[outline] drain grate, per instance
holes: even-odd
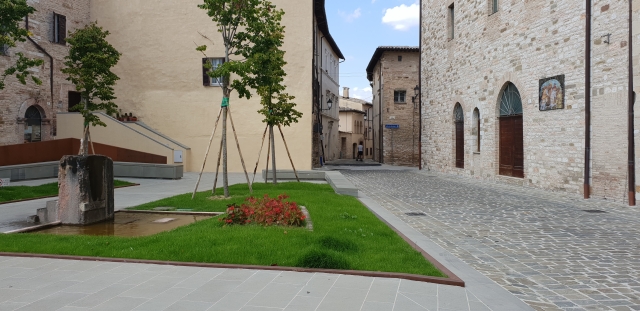
[[[606,211],[598,210],[583,210],[584,212],[591,213],[607,213]]]
[[[406,212],[408,213],[404,213],[408,216],[426,216],[426,214],[422,212]]]

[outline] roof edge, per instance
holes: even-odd
[[[367,74],[367,78],[369,81],[373,81],[373,71],[380,58],[384,52],[393,51],[419,52],[420,52],[420,48],[417,46],[379,46],[374,53],[366,69]]]
[[[334,51],[340,59],[345,60],[344,56],[340,50],[337,44],[331,35],[329,31],[328,23],[327,18],[325,7],[325,0],[314,0],[314,10],[317,24],[324,36],[327,40]]]

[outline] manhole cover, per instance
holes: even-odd
[[[606,213],[606,211],[598,210],[583,210],[584,212],[591,213]]]
[[[404,213],[408,216],[426,216],[426,214],[422,212],[406,212],[408,213]]]

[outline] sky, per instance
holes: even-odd
[[[342,96],[342,87],[350,87],[350,97],[371,101],[372,93],[366,75],[366,68],[378,46],[418,46],[419,42],[419,6],[417,0],[326,0],[325,6],[330,32],[346,59],[340,66],[340,92]]]

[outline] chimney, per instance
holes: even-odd
[[[343,97],[348,99],[349,97],[349,87],[344,87],[343,90]]]

